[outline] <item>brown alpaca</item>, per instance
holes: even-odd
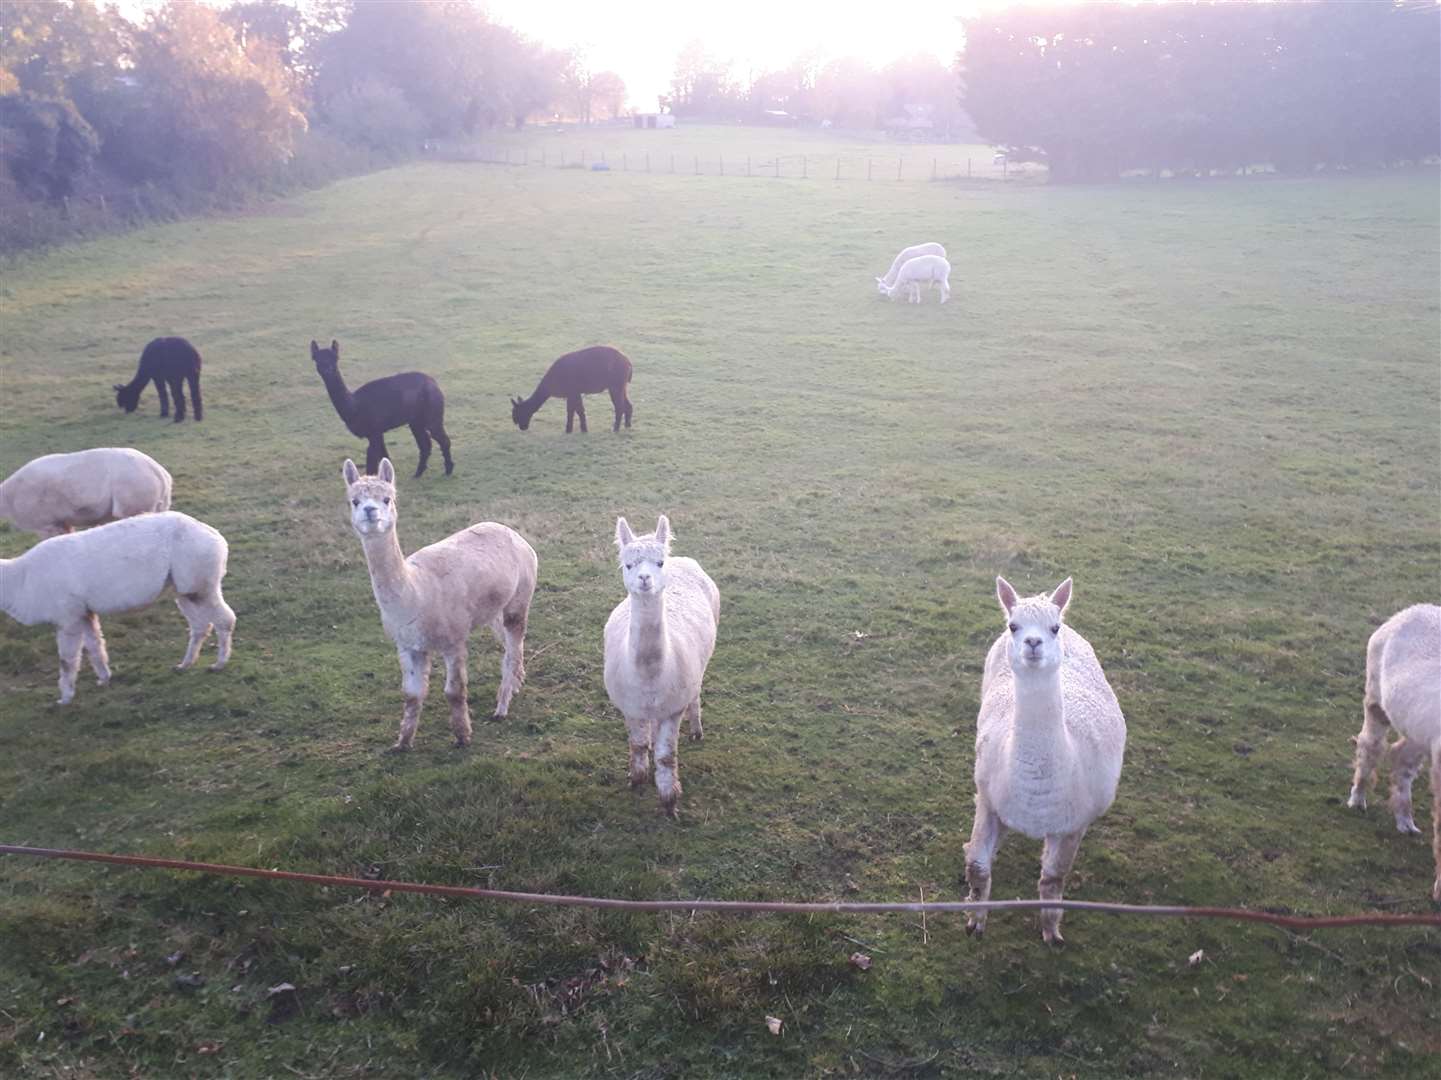
[[[429,375],[419,372],[407,372],[370,381],[351,393],[338,370],[339,344],[333,339],[329,349],[321,349],[313,339],[310,353],[337,413],[352,433],[368,441],[366,473],[373,476],[382,460],[390,457],[383,437],[386,431],[405,425],[409,426],[419,449],[419,461],[414,476],[419,477],[424,472],[431,452],[432,436],[441,449],[447,476],[454,470],[450,440],[444,429],[444,397],[436,381]]]
[[[183,392],[183,380],[189,383],[195,421],[202,421],[203,413],[199,381],[202,362],[199,352],[186,340],[178,337],[162,337],[150,341],[143,351],[136,374],[129,384],[114,384],[117,405],[129,413],[136,410],[141,392],[148,383],[154,382],[160,401],[160,418],[169,416],[169,399],[167,385],[175,401],[175,423],[185,420],[186,404]]]
[[[627,388],[632,376],[632,363],[622,352],[610,346],[593,346],[566,354],[555,360],[542,378],[533,394],[527,399],[512,398],[512,419],[522,431],[527,430],[532,416],[551,397],[565,398],[567,405],[566,434],[572,433],[574,418],[578,416],[582,433],[588,433],[582,395],[609,391],[615,413],[613,431],[619,431],[623,418],[626,428],[630,428],[633,408],[628,398]]]

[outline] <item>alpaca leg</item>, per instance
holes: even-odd
[[[701,707],[699,693],[695,700],[688,705],[685,712],[690,740],[699,741],[703,738],[703,732],[701,720]]]
[[[83,647],[100,686],[106,686],[110,682],[111,674],[108,661],[108,654],[97,613],[89,612],[82,626]]]
[[[73,699],[77,674],[81,658],[84,636],[84,624],[83,620],[58,628],[56,635],[57,647],[60,668],[59,677],[60,696],[57,704],[67,704]]]
[[[574,416],[578,408],[579,402],[578,397],[567,397],[567,415],[565,433],[570,435],[573,431],[573,426]]]
[[[1419,835],[1420,830],[1414,822],[1412,802],[1412,786],[1426,756],[1425,748],[1416,744],[1405,736],[1391,746],[1391,807],[1398,832]]]
[[[1430,780],[1433,800],[1433,854],[1436,872],[1432,895],[1432,900],[1441,903],[1441,741],[1433,747],[1430,776]]]
[[[943,304],[949,300],[951,292],[947,279],[940,282],[941,294],[941,298],[940,302]]]
[[[978,791],[976,798],[976,813],[970,841],[964,845],[965,857],[965,877],[968,887],[967,901],[984,902],[989,900],[991,888],[991,868],[995,853],[1005,833],[1004,825]],[[967,914],[966,933],[978,936],[984,934],[988,913],[983,910]]]
[[[650,753],[653,725],[649,719],[636,720],[626,716],[629,748],[629,768],[628,775],[630,784],[633,789],[642,785],[649,779],[651,770]]]
[[[399,654],[402,671],[402,685],[405,698],[401,728],[397,740],[392,747],[392,751],[407,751],[411,748],[425,698],[427,693],[431,666],[431,658],[428,652],[401,649]]]
[[[209,611],[206,616],[207,620],[213,623],[217,633],[217,660],[206,669],[216,673],[225,667],[230,657],[233,630],[236,623],[235,612],[226,604],[217,586],[214,597],[209,601]]]
[[[169,379],[171,391],[175,401],[175,414],[174,419],[177,424],[185,419],[186,408],[183,390],[183,381],[179,375]]]
[[[157,375],[154,379],[154,383],[160,402],[160,419],[168,418],[170,411],[170,402],[165,380]]]
[[[370,438],[367,450],[367,456],[366,475],[377,475],[380,461],[389,457],[383,434]]]
[[[581,433],[588,433],[587,421],[582,398],[577,395],[576,402],[577,413],[580,425]]]
[[[625,417],[629,426],[623,387],[612,387],[609,392],[613,405],[614,413],[613,432],[618,432],[622,422],[622,418]]]
[[[675,817],[677,813],[677,802],[682,793],[678,765],[678,733],[680,713],[662,719],[657,723],[655,749],[655,779],[661,807],[669,817]]]
[[[451,454],[451,444],[449,436],[445,431],[442,423],[437,419],[436,423],[429,429],[440,447],[444,463],[444,471],[447,476],[453,473],[454,464]]]
[[[491,627],[503,647],[502,676],[498,690],[496,708],[492,720],[501,720],[507,715],[510,702],[523,684],[525,676],[524,659],[524,643],[528,614],[526,609],[503,612],[498,624]]]
[[[622,389],[622,395],[625,400],[625,426],[628,430],[631,426],[631,422],[633,411],[633,406],[628,397],[628,393]]]
[[[1086,830],[1084,828],[1074,833],[1047,836],[1043,844],[1041,877],[1038,884],[1040,900],[1061,900],[1065,881],[1071,869]],[[1048,944],[1063,944],[1064,940],[1060,932],[1060,924],[1063,913],[1060,909],[1043,909],[1040,913],[1040,923],[1044,941]]]
[[[1354,741],[1356,746],[1353,782],[1347,806],[1366,809],[1366,788],[1373,778],[1377,762],[1384,751],[1386,734],[1390,726],[1389,719],[1379,703],[1368,697],[1365,704],[1363,727]]]
[[[472,736],[472,727],[468,703],[468,679],[466,646],[463,641],[458,649],[444,656],[446,671],[445,693],[450,709],[450,723],[457,747],[464,747],[470,744]]]
[[[194,418],[198,422],[203,419],[203,413],[198,372],[193,372],[186,377],[189,385]]]
[[[422,421],[418,419],[410,423],[410,428],[417,444],[419,451],[419,460],[414,477],[419,478],[425,470],[432,448],[432,441]]]
[[[181,662],[177,664],[175,670],[186,670],[194,664],[204,643],[212,628],[209,605],[192,596],[182,594],[176,596],[176,604],[189,625],[189,640],[187,650]]]

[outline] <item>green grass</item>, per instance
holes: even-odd
[[[1095,644],[1126,712],[1130,739],[1118,800],[1083,843],[1068,896],[1159,903],[1234,904],[1310,913],[1429,910],[1430,845],[1344,807],[1367,637],[1379,620],[1441,587],[1441,445],[1436,175],[1075,189],[691,177],[430,163],[352,180],[248,216],[160,227],[23,262],[4,271],[0,475],[42,452],[133,444],[171,468],[178,507],[219,527],[232,545],[226,595],[239,617],[234,661],[223,674],[173,674],[185,627],[170,604],[105,621],[117,680],[57,709],[52,634],[0,619],[0,832],[11,842],[168,855],[335,873],[633,897],[955,899],[971,803],[972,737],[984,648],[1001,627],[994,575],[1034,592],[1076,575],[1071,622]],[[953,918],[688,918],[504,907],[8,859],[0,863],[0,1072],[25,1076],[1238,1076],[1427,1076],[1441,1053],[1441,933],[1419,930],[1316,933],[1070,914],[1065,951],[1048,952],[1030,915],[997,914],[980,944]],[[541,556],[526,685],[504,724],[480,724],[469,752],[453,750],[436,684],[411,756],[384,756],[400,720],[399,674],[344,507],[340,461],[364,452],[335,417],[307,353],[310,338],[338,338],[351,385],[401,369],[426,369],[444,386],[458,469],[400,483],[401,541],[410,550],[479,519],[514,525]],[[601,626],[622,592],[611,540],[616,513],[647,523],[661,510],[722,588],[723,622],[706,685],[706,741],[681,748],[682,819],[672,824],[625,784],[625,732],[601,685]],[[555,401],[517,433],[505,395],[528,392],[553,356],[593,341],[619,344],[635,361],[635,429],[612,436],[605,399],[591,399],[591,434],[566,438]],[[146,339],[186,334],[205,354],[205,422],[162,424],[153,391],[129,417],[112,403]],[[950,305],[885,304],[871,282],[902,243],[943,240],[954,264]],[[995,897],[1034,896],[1040,845],[1012,837],[997,859]],[[489,711],[499,651],[478,633],[470,670],[477,715]],[[416,456],[404,430],[389,441],[403,477]],[[299,988],[294,1012],[266,997],[282,980]],[[0,530],[0,554],[18,554],[31,538]],[[858,948],[876,959],[864,974],[846,964]]]

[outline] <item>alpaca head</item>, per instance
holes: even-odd
[[[878,294],[883,295],[888,295],[888,287],[883,277],[877,277],[876,279]]]
[[[527,430],[533,413],[527,409],[523,400],[518,397],[511,397],[513,422],[523,431]]]
[[[330,347],[326,349],[321,349],[316,341],[312,340],[310,344],[312,358],[318,371],[322,376],[338,374],[339,349],[337,340],[332,340]]]
[[[1063,615],[1071,597],[1072,579],[1068,578],[1051,593],[1020,599],[1014,588],[1002,577],[997,577],[997,597],[1008,618],[1009,659],[1012,670],[1019,676],[1031,673],[1049,673],[1059,668],[1062,658],[1062,651],[1060,635]]]
[[[133,389],[121,384],[114,384],[114,389],[116,393],[116,404],[128,413],[135,411],[138,405],[141,387],[137,386]]]
[[[344,461],[342,472],[347,488],[352,526],[361,539],[382,535],[396,526],[397,508],[394,470],[389,458],[381,460],[377,476],[361,475],[351,459]]]
[[[617,518],[616,539],[624,584],[629,594],[641,596],[653,596],[662,593],[666,583],[664,565],[670,549],[671,533],[668,519],[663,513],[659,518],[654,534],[636,536],[624,517]]]

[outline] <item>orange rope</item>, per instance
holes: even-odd
[[[450,897],[544,905],[644,911],[711,911],[727,913],[820,913],[839,914],[916,913],[1056,909],[1158,917],[1209,918],[1256,922],[1296,930],[1307,930],[1356,926],[1441,926],[1441,914],[1373,914],[1316,917],[1283,915],[1237,908],[1134,905],[1084,901],[1015,900],[976,902],[801,902],[689,900],[631,900],[534,893],[313,874],[170,859],[0,844],[0,854],[105,863],[154,869],[168,869],[226,876],[250,877],[362,889],[374,892],[407,892]]]

